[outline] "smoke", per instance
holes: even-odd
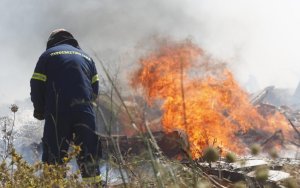
[[[300,54],[297,52],[299,47],[300,37],[299,33],[300,29],[299,23],[300,17],[299,8],[300,2],[290,0],[286,1],[277,0],[273,1],[269,0],[259,1],[260,0],[248,1],[242,1],[232,0],[226,1],[215,0],[211,1],[201,1],[200,6],[194,10],[191,14],[196,15],[198,11],[201,34],[199,40],[204,48],[216,57],[223,59],[231,64],[231,66],[241,84],[245,87],[248,79],[254,77],[258,84],[258,89],[270,85],[287,88],[295,88],[299,80],[300,66],[299,62]]]
[[[253,83],[252,78],[256,79],[255,84],[250,87],[252,91],[271,85],[282,87],[295,88],[299,80],[300,68],[300,56],[298,52],[300,41],[299,10],[300,2],[291,0],[254,0],[250,1],[236,0],[201,0],[197,1],[193,0],[100,0],[78,1],[66,0],[62,1],[54,0],[50,1],[30,0],[25,2],[20,0],[13,1],[2,0],[0,8],[1,13],[0,22],[2,28],[0,32],[1,67],[0,74],[0,104],[12,102],[19,99],[28,98],[30,91],[29,82],[39,55],[44,51],[46,41],[50,32],[57,28],[65,28],[73,33],[78,40],[82,48],[92,55],[92,50],[97,51],[102,58],[106,60],[107,66],[121,66],[121,72],[130,72],[131,66],[126,65],[126,59],[134,58],[136,54],[137,44],[152,35],[168,36],[177,39],[191,38],[213,57],[227,62],[243,87],[249,89],[246,83]]]

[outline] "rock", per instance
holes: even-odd
[[[238,161],[232,164],[233,169],[236,170],[243,170],[247,168],[250,168],[251,169],[255,167],[267,165],[268,163],[266,161],[257,159],[249,159],[251,160],[239,161]]]
[[[271,181],[276,182],[286,179],[290,177],[290,174],[282,171],[270,170],[269,171],[268,176],[268,180]],[[255,171],[252,171],[248,173],[247,176],[251,177],[255,177]]]

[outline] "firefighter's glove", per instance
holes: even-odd
[[[38,110],[34,110],[33,116],[37,119],[40,120],[44,120],[45,119],[44,114],[44,112]]]

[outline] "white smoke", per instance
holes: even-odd
[[[192,38],[196,42],[209,54],[215,58],[228,62],[230,67],[243,87],[248,88],[251,92],[271,85],[287,88],[295,88],[299,80],[300,70],[300,54],[298,50],[300,42],[300,11],[300,2],[292,0],[254,0],[250,1],[242,0],[229,0],[225,1],[219,0],[143,0],[100,0],[78,1],[67,0],[61,1],[49,1],[29,0],[25,2],[20,0],[14,1],[2,0],[0,8],[0,23],[2,27],[0,31],[1,68],[0,73],[0,103],[12,104],[15,100],[28,98],[30,92],[29,81],[38,58],[45,48],[45,44],[49,34],[53,29],[62,27],[71,31],[79,41],[82,47],[92,55],[92,50],[96,51],[100,56],[106,60],[107,66],[121,66],[120,71],[124,74],[131,71],[131,66],[124,65],[128,59],[135,57],[136,44],[155,34],[172,37],[176,39]],[[250,86],[247,84],[256,82]],[[256,78],[252,80],[248,78]]]
[[[147,0],[143,1],[135,0],[106,0],[74,1],[70,0],[62,1],[46,1],[30,0],[25,2],[20,0],[16,1],[2,0],[0,10],[1,14],[0,21],[2,28],[0,32],[0,49],[2,55],[0,81],[1,88],[0,95],[0,103],[8,102],[29,97],[29,81],[39,55],[43,52],[48,35],[53,29],[63,27],[69,29],[74,34],[85,49],[94,49],[110,63],[121,64],[119,57],[127,53],[133,53],[134,46],[140,41],[152,34],[167,35],[179,39],[191,37],[205,50],[214,57],[228,62],[241,84],[246,88],[244,84],[249,82],[249,77],[255,77],[259,87],[254,89],[259,89],[269,85],[281,87],[295,88],[299,80],[300,69],[298,47],[300,43],[300,28],[299,24],[300,18],[300,2],[291,0],[254,0],[250,1],[240,0],[201,0],[197,1],[193,0]]]
[[[191,15],[198,15],[200,33],[198,38],[203,47],[210,53],[217,57],[232,63],[232,67],[237,77],[241,83],[246,83],[249,76],[254,76],[258,82],[260,87],[264,87],[270,85],[287,88],[295,88],[299,82],[300,64],[300,53],[297,52],[300,44],[300,24],[299,26],[300,16],[299,9],[300,5],[299,1],[266,0],[262,1],[257,0],[251,1],[226,0],[228,1],[215,0],[211,1],[200,1],[198,7],[190,7]]]
[[[295,88],[299,80],[300,66],[300,55],[297,51],[300,41],[299,10],[300,2],[289,0],[285,1],[279,0],[255,0],[251,1],[229,0],[225,1],[217,0],[184,1],[176,0],[155,1],[124,0],[120,1],[114,0],[92,0],[83,2],[65,1],[44,1],[32,0],[24,2],[3,0],[0,10],[1,14],[0,23],[4,29],[0,31],[1,50],[2,54],[0,81],[1,88],[0,97],[0,103],[29,97],[29,81],[38,57],[44,49],[46,40],[52,29],[63,27],[69,29],[79,40],[83,47],[96,50],[103,56],[108,59],[118,60],[119,56],[133,48],[137,42],[150,35],[155,34],[169,35],[175,38],[182,38],[191,37],[212,56],[226,61],[230,64],[241,84],[246,83],[250,75],[254,76],[261,88],[270,85]]]

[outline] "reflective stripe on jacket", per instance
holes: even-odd
[[[45,51],[40,57],[35,68],[33,75],[30,82],[31,88],[31,99],[34,105],[34,108],[47,114],[56,112],[56,110],[61,111],[68,111],[73,110],[93,113],[92,110],[91,104],[94,98],[98,95],[99,83],[99,77],[94,63],[92,59],[80,49],[68,44],[60,44]]]

